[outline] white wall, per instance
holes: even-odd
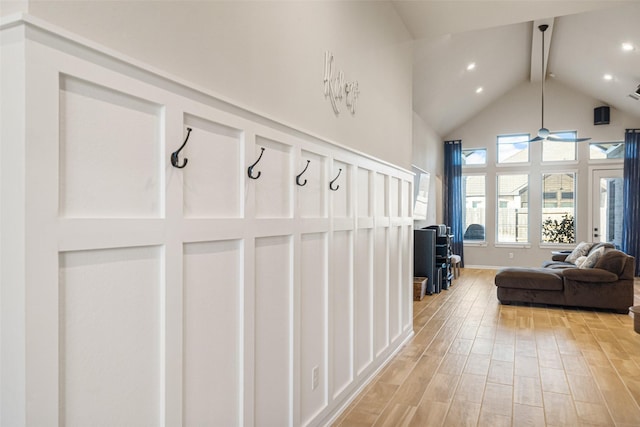
[[[410,37],[390,2],[358,2],[204,1],[200,2],[182,1],[151,2],[135,1],[29,1],[29,13],[212,91],[234,103],[322,137],[409,169],[411,162],[412,81],[412,57]],[[345,79],[359,81],[360,95],[355,116],[343,110],[337,118],[323,92],[324,54],[327,49],[334,53],[337,68],[344,71]]]
[[[427,220],[415,221],[415,228],[442,222],[442,198],[437,196],[441,193],[441,188],[437,188],[441,181],[443,171],[444,147],[443,140],[414,112],[413,119],[413,164],[423,170],[430,174],[429,195],[427,209]]]
[[[534,137],[541,125],[540,85],[527,82],[515,88],[444,139],[461,139],[465,148],[487,148],[488,163],[487,170],[487,202],[486,225],[487,247],[465,246],[465,265],[500,266],[504,265],[527,266],[537,266],[550,257],[550,248],[540,248],[540,223],[534,219],[540,210],[541,187],[539,183],[542,170],[541,161],[541,145],[532,143],[530,157],[530,234],[531,248],[495,248],[495,176],[496,172],[523,171],[522,166],[510,167],[497,167],[495,163],[496,155],[496,135],[528,132]],[[592,137],[592,142],[623,141],[625,128],[636,128],[640,126],[640,119],[611,108],[611,121],[609,125],[593,126],[593,109],[604,104],[598,101],[550,79],[545,85],[545,127],[553,131],[568,130],[578,130],[578,137]],[[577,241],[591,240],[591,233],[587,226],[588,199],[587,190],[589,182],[588,142],[578,144],[578,162],[566,165],[566,170],[576,170],[578,175],[577,212]],[[508,253],[514,253],[513,259],[509,258]]]

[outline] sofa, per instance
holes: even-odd
[[[572,252],[554,252],[551,260],[544,262],[541,268],[510,267],[499,270],[496,275],[497,297],[502,304],[521,303],[532,303],[612,310],[621,313],[628,313],[628,308],[634,305],[634,284],[635,258],[615,248],[610,243],[599,243],[581,242]]]

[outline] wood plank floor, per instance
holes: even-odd
[[[449,290],[414,303],[414,336],[338,418],[333,426],[492,426],[640,426],[640,335],[634,332],[632,317],[609,312],[522,305],[503,306],[497,301],[493,270],[461,269],[462,273]],[[636,304],[640,303],[640,284],[636,281]]]

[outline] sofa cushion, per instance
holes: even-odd
[[[575,264],[575,262],[579,257],[588,255],[589,251],[595,244],[591,242],[580,242],[574,249],[563,261]]]
[[[501,287],[519,289],[546,290],[561,291],[563,288],[563,282],[561,276],[552,270],[543,268],[509,267],[498,271],[495,278],[495,282],[496,286]]]
[[[615,249],[615,245],[613,243],[605,242],[600,242],[598,243],[594,243],[589,252],[591,252],[600,248],[604,248]]]
[[[617,250],[606,250],[593,267],[606,270],[619,276],[623,273],[628,256],[628,255],[621,251]]]
[[[562,274],[565,279],[582,282],[599,283],[612,283],[618,281],[618,275],[602,269],[596,268],[585,269],[579,268],[571,268],[562,270]]]
[[[542,263],[542,267],[545,268],[560,268],[575,267],[574,263],[569,263],[561,261],[556,261],[550,260],[552,261],[545,261]]]

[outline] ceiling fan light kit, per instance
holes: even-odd
[[[530,142],[543,141],[572,142],[577,142],[590,140],[592,138],[578,138],[572,139],[562,138],[551,134],[549,130],[544,127],[544,96],[545,72],[544,49],[545,45],[544,40],[544,34],[550,25],[544,24],[538,26],[538,28],[542,34],[542,56],[541,65],[542,69],[541,76],[541,128],[539,129],[536,137],[530,140]]]

